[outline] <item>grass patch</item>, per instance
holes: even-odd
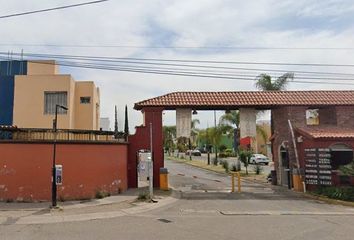
[[[98,190],[97,192],[96,190],[95,198],[100,199],[107,197],[111,196],[110,195],[110,193],[106,191],[102,190]]]
[[[354,187],[349,186],[347,187],[336,187],[330,186],[332,187],[320,187],[314,191],[312,192],[315,193],[315,194],[325,196],[329,198],[334,199],[354,202]]]

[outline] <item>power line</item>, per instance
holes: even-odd
[[[175,63],[171,62],[174,60],[162,60],[154,59],[154,61],[150,62],[145,58],[129,58],[107,57],[88,56],[76,55],[68,55],[38,54],[23,54],[26,56],[40,58],[65,59],[84,60],[96,62],[106,62],[113,63],[111,62],[120,63],[130,64],[147,65],[154,66],[158,65],[163,66],[171,66],[178,67],[197,68],[217,69],[230,70],[238,70],[251,71],[274,72],[283,73],[288,71],[299,74],[307,74],[326,75],[345,76],[349,76],[353,77],[354,75],[350,73],[330,72],[307,71],[289,70],[270,69],[258,68],[231,67],[210,65],[180,64],[179,62]],[[8,56],[8,53],[4,52],[0,52],[0,55]],[[14,53],[12,55],[22,56],[22,54]],[[198,60],[193,62],[199,62]],[[222,61],[217,63],[223,63]]]
[[[95,4],[108,1],[110,0],[98,0],[96,1],[86,2],[77,4],[67,5],[58,7],[43,9],[39,10],[31,11],[26,12],[18,13],[7,15],[0,16],[0,19],[8,18],[12,17],[16,17],[20,16],[33,14],[38,13],[51,11],[64,9],[68,8],[79,7],[79,6]]]
[[[354,50],[354,48],[350,47],[291,47],[265,47],[259,46],[261,47],[253,46],[150,46],[128,45],[120,45],[100,44],[98,45],[82,44],[33,44],[35,43],[22,44],[0,43],[0,46],[17,46],[40,47],[49,47],[72,48],[125,48],[148,49],[218,49],[233,50],[231,49],[240,50]]]
[[[26,56],[38,56],[42,57],[53,56],[68,57],[87,58],[112,59],[125,60],[142,61],[165,62],[172,62],[195,63],[199,63],[222,64],[228,64],[251,65],[268,65],[291,66],[304,66],[327,67],[354,67],[354,64],[336,64],[314,63],[292,63],[270,62],[261,62],[239,61],[224,61],[202,60],[197,60],[175,59],[168,59],[146,58],[128,58],[106,57],[85,56],[79,55],[65,55],[43,54],[33,54],[27,53]],[[18,54],[13,54],[16,55],[20,55]]]
[[[56,63],[56,64],[61,66],[81,68],[94,69],[104,70],[119,71],[125,72],[144,73],[163,75],[185,76],[205,78],[212,78],[221,79],[234,80],[251,81],[255,81],[255,78],[240,77],[234,76],[230,77],[228,76],[224,76],[217,74],[206,74],[195,72],[197,73],[187,73],[180,71],[162,71],[151,69],[153,70],[142,69],[136,68],[118,67],[114,67],[90,64],[86,64],[70,62],[65,62],[61,61]],[[292,83],[320,84],[341,85],[354,85],[354,83],[331,82],[317,81],[307,81],[291,80]],[[41,64],[54,64],[52,63],[38,61],[29,61],[29,62]],[[0,58],[1,59],[7,59],[3,57]]]
[[[240,72],[209,70],[189,69],[183,68],[159,67],[151,66],[153,67],[147,66],[133,65],[127,64],[129,65],[121,64],[101,64],[86,62],[77,62],[81,64],[86,64],[103,67],[117,67],[131,69],[145,70],[166,71],[179,71],[180,73],[203,74],[215,75],[226,76],[249,77],[253,78],[254,79],[258,77],[261,73],[256,73],[252,75],[248,74],[245,74],[245,72]],[[296,75],[297,78],[305,80],[332,80],[339,81],[337,80],[346,81],[354,81],[354,77],[350,78],[332,77],[331,78],[327,77],[313,77],[304,75],[304,76],[300,75]]]

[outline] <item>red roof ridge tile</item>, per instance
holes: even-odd
[[[164,107],[167,109],[175,109],[179,107],[188,107],[192,108],[196,106],[204,106],[205,109],[209,104],[210,107],[217,106],[230,106],[234,107],[251,106],[258,106],[265,107],[285,105],[307,105],[311,106],[330,105],[347,105],[354,106],[354,90],[315,90],[311,91],[305,90],[293,90],[291,91],[218,91],[220,92],[210,91],[194,92],[190,91],[174,92],[169,93],[156,97],[141,101],[135,104],[134,108],[138,110],[142,109],[144,107]]]

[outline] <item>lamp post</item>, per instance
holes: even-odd
[[[57,119],[58,109],[60,108],[64,110],[68,110],[68,108],[64,106],[56,104],[55,109],[55,117],[53,121],[53,131],[54,135],[53,152],[52,172],[52,207],[56,207],[57,205],[57,193],[56,174],[56,154],[57,128]]]

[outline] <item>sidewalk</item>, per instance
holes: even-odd
[[[0,203],[0,225],[25,224],[39,224],[54,223],[78,221],[84,221],[98,219],[110,218],[129,215],[147,211],[157,208],[176,201],[177,199],[171,197],[171,192],[165,192],[158,190],[155,191],[154,198],[158,203],[151,203],[137,200],[139,193],[143,189],[130,189],[122,194],[101,199],[96,199],[88,201],[80,201],[58,202],[58,209],[50,209],[50,202],[40,203]]]

